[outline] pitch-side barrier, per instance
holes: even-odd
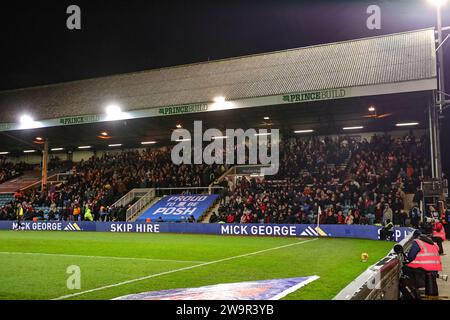
[[[334,300],[397,300],[399,297],[399,282],[401,263],[392,249],[388,255],[370,267],[363,273],[342,290],[339,294],[335,296]],[[409,234],[400,241],[398,241],[405,249],[407,252],[413,240],[412,235],[414,229],[410,229]]]

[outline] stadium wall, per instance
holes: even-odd
[[[128,222],[95,222],[83,221],[79,222],[57,221],[49,221],[31,222],[23,222],[25,230],[42,231],[75,231],[120,232],[163,233],[228,235],[237,236],[269,236],[292,237],[321,237],[354,238],[378,240],[381,227],[369,225],[321,225],[319,229],[316,225],[300,224],[218,224],[210,223],[206,224],[202,223],[150,223]],[[395,241],[399,242],[406,238],[412,232],[410,228],[396,227],[394,230]],[[11,230],[17,227],[16,221],[0,221],[0,230]]]

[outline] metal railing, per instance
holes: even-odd
[[[184,187],[160,188],[156,188],[156,195],[159,196],[169,195],[176,194],[202,194],[206,192],[209,194],[220,194],[220,192],[225,188],[221,186],[209,186],[207,187]]]
[[[115,207],[125,206],[127,205],[134,200],[134,199],[139,198],[144,196],[153,189],[151,188],[136,188],[131,190],[113,204],[111,205]]]
[[[209,185],[210,187],[217,183],[219,183],[223,181],[226,177],[232,174],[234,174],[236,169],[235,166],[232,166],[222,174],[219,178],[214,181]]]
[[[72,176],[75,174],[68,172],[64,172],[62,173],[58,173],[56,176],[56,181],[61,182],[67,181],[68,179],[66,178]]]
[[[127,209],[126,214],[126,221],[130,221],[132,219],[138,214],[140,213],[142,209],[146,207],[155,197],[156,191],[155,193],[155,189],[148,189],[146,190],[150,190],[144,195],[135,203],[129,208]],[[136,189],[139,190],[145,190],[143,189]]]

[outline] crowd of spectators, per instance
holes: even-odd
[[[335,179],[342,179],[345,171],[340,167],[348,158],[351,154],[352,150],[355,146],[355,140],[347,137],[340,137],[333,141],[330,137],[325,137],[323,140],[318,138],[304,139],[297,137],[293,137],[280,142],[280,166],[277,174],[269,177],[272,180],[283,179],[287,179],[301,183],[317,183],[320,181],[329,181]]]
[[[426,156],[426,140],[409,135],[402,138],[394,138],[388,135],[380,136],[374,135],[369,141],[344,138],[319,140],[315,138],[309,140],[291,139],[280,151],[280,170],[277,175],[263,178],[241,178],[237,183],[234,190],[228,194],[217,212],[212,217],[211,222],[240,223],[310,223],[341,224],[383,224],[389,219],[395,224],[402,226],[409,220],[408,213],[404,208],[405,192],[415,192],[420,183],[421,177],[431,174]],[[319,206],[321,213],[318,218]]]
[[[27,171],[28,170],[32,170],[34,166],[28,164],[23,162],[16,163],[8,162],[4,159],[0,161],[0,183],[2,183],[14,178],[15,178],[23,174],[23,172]]]
[[[404,208],[405,192],[414,192],[420,183],[421,177],[429,175],[426,140],[409,135],[402,138],[394,138],[388,135],[379,136],[375,135],[369,140],[347,137],[329,138],[292,138],[283,140],[280,144],[280,168],[276,175],[259,178],[241,178],[232,189],[223,193],[222,203],[217,213],[211,217],[211,222],[242,223],[315,223],[319,218],[320,223],[357,224],[384,223],[388,218],[397,225],[405,225],[408,215]],[[44,192],[30,190],[26,192],[16,192],[13,200],[0,209],[0,219],[13,219],[18,202],[24,207],[25,219],[41,218],[71,220],[81,220],[88,219],[108,221],[125,220],[127,208],[111,206],[121,197],[134,188],[204,187],[215,181],[228,168],[222,165],[176,165],[172,162],[170,149],[165,147],[105,154],[74,164],[65,181]],[[54,160],[51,167],[61,166],[62,162]],[[1,170],[6,172],[10,167],[6,163]],[[318,217],[319,207],[322,214]]]
[[[5,205],[0,214],[0,219],[11,219],[15,214],[15,209],[20,202],[25,212],[25,219],[42,218],[46,215],[48,219],[84,220],[87,209],[92,215],[93,220],[114,221],[123,221],[126,217],[126,208],[122,207],[115,208],[111,205],[133,188],[155,188],[192,187],[207,186],[222,174],[226,168],[220,165],[175,165],[171,160],[169,148],[157,148],[140,151],[129,151],[111,154],[106,153],[99,157],[94,156],[86,161],[82,161],[74,165],[65,181],[58,185],[52,185],[50,189],[45,192],[33,190],[26,192],[16,192],[14,201]],[[38,208],[48,208],[46,212]]]

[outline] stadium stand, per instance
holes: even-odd
[[[405,193],[414,193],[422,178],[429,175],[429,165],[426,155],[426,139],[408,135],[400,139],[388,135],[380,136],[374,135],[369,141],[343,136],[339,137],[287,138],[280,143],[280,169],[277,175],[260,178],[241,177],[235,187],[221,194],[222,199],[216,213],[210,215],[209,222],[244,223],[316,223],[319,205],[323,213],[320,217],[320,223],[374,224],[382,222],[389,217],[398,225],[404,225],[408,222],[405,207]],[[210,185],[227,170],[227,166],[213,165],[174,165],[171,160],[169,147],[143,149],[111,154],[107,153],[73,165],[65,181],[53,185],[45,194],[31,189],[25,192],[16,193],[13,199],[7,197],[0,199],[1,219],[13,219],[15,203],[21,202],[26,210],[26,218],[77,220],[83,218],[85,207],[90,206],[95,220],[125,220],[125,208],[111,206],[120,198],[134,188],[204,187]]]
[[[339,138],[335,140],[328,138],[322,140],[314,139],[309,140],[292,139],[282,148],[279,174],[263,179],[245,177],[239,180],[235,189],[228,195],[216,214],[211,217],[210,221],[215,222],[219,221],[230,223],[316,223],[319,207],[323,210],[318,222],[333,224],[366,224],[381,223],[390,218],[396,225],[405,226],[409,217],[405,208],[405,192],[414,193],[422,178],[430,175],[429,163],[426,158],[426,140],[409,135],[401,139],[395,139],[388,135],[382,136],[374,135],[370,141]]]
[[[165,147],[139,151],[126,151],[119,154],[105,154],[101,157],[94,157],[74,165],[66,181],[52,187],[47,193],[42,193],[36,190],[31,189],[25,192],[17,193],[14,200],[7,206],[6,211],[11,211],[15,203],[20,202],[26,210],[25,219],[39,218],[56,219],[79,219],[73,216],[73,212],[76,207],[86,208],[87,204],[91,208],[95,220],[99,220],[104,215],[108,216],[104,220],[125,220],[124,207],[116,208],[109,207],[130,190],[134,188],[153,188],[158,187],[165,188],[182,186],[186,187],[207,186],[211,183],[226,170],[226,166],[190,165],[177,166],[172,163],[169,149]],[[2,219],[11,215],[3,214]],[[83,220],[83,211],[79,215]]]
[[[26,171],[34,169],[33,168],[33,166],[29,164],[23,163],[25,162],[14,163],[8,162],[4,159],[0,161],[0,183],[2,183],[14,178],[15,178],[21,175]]]

